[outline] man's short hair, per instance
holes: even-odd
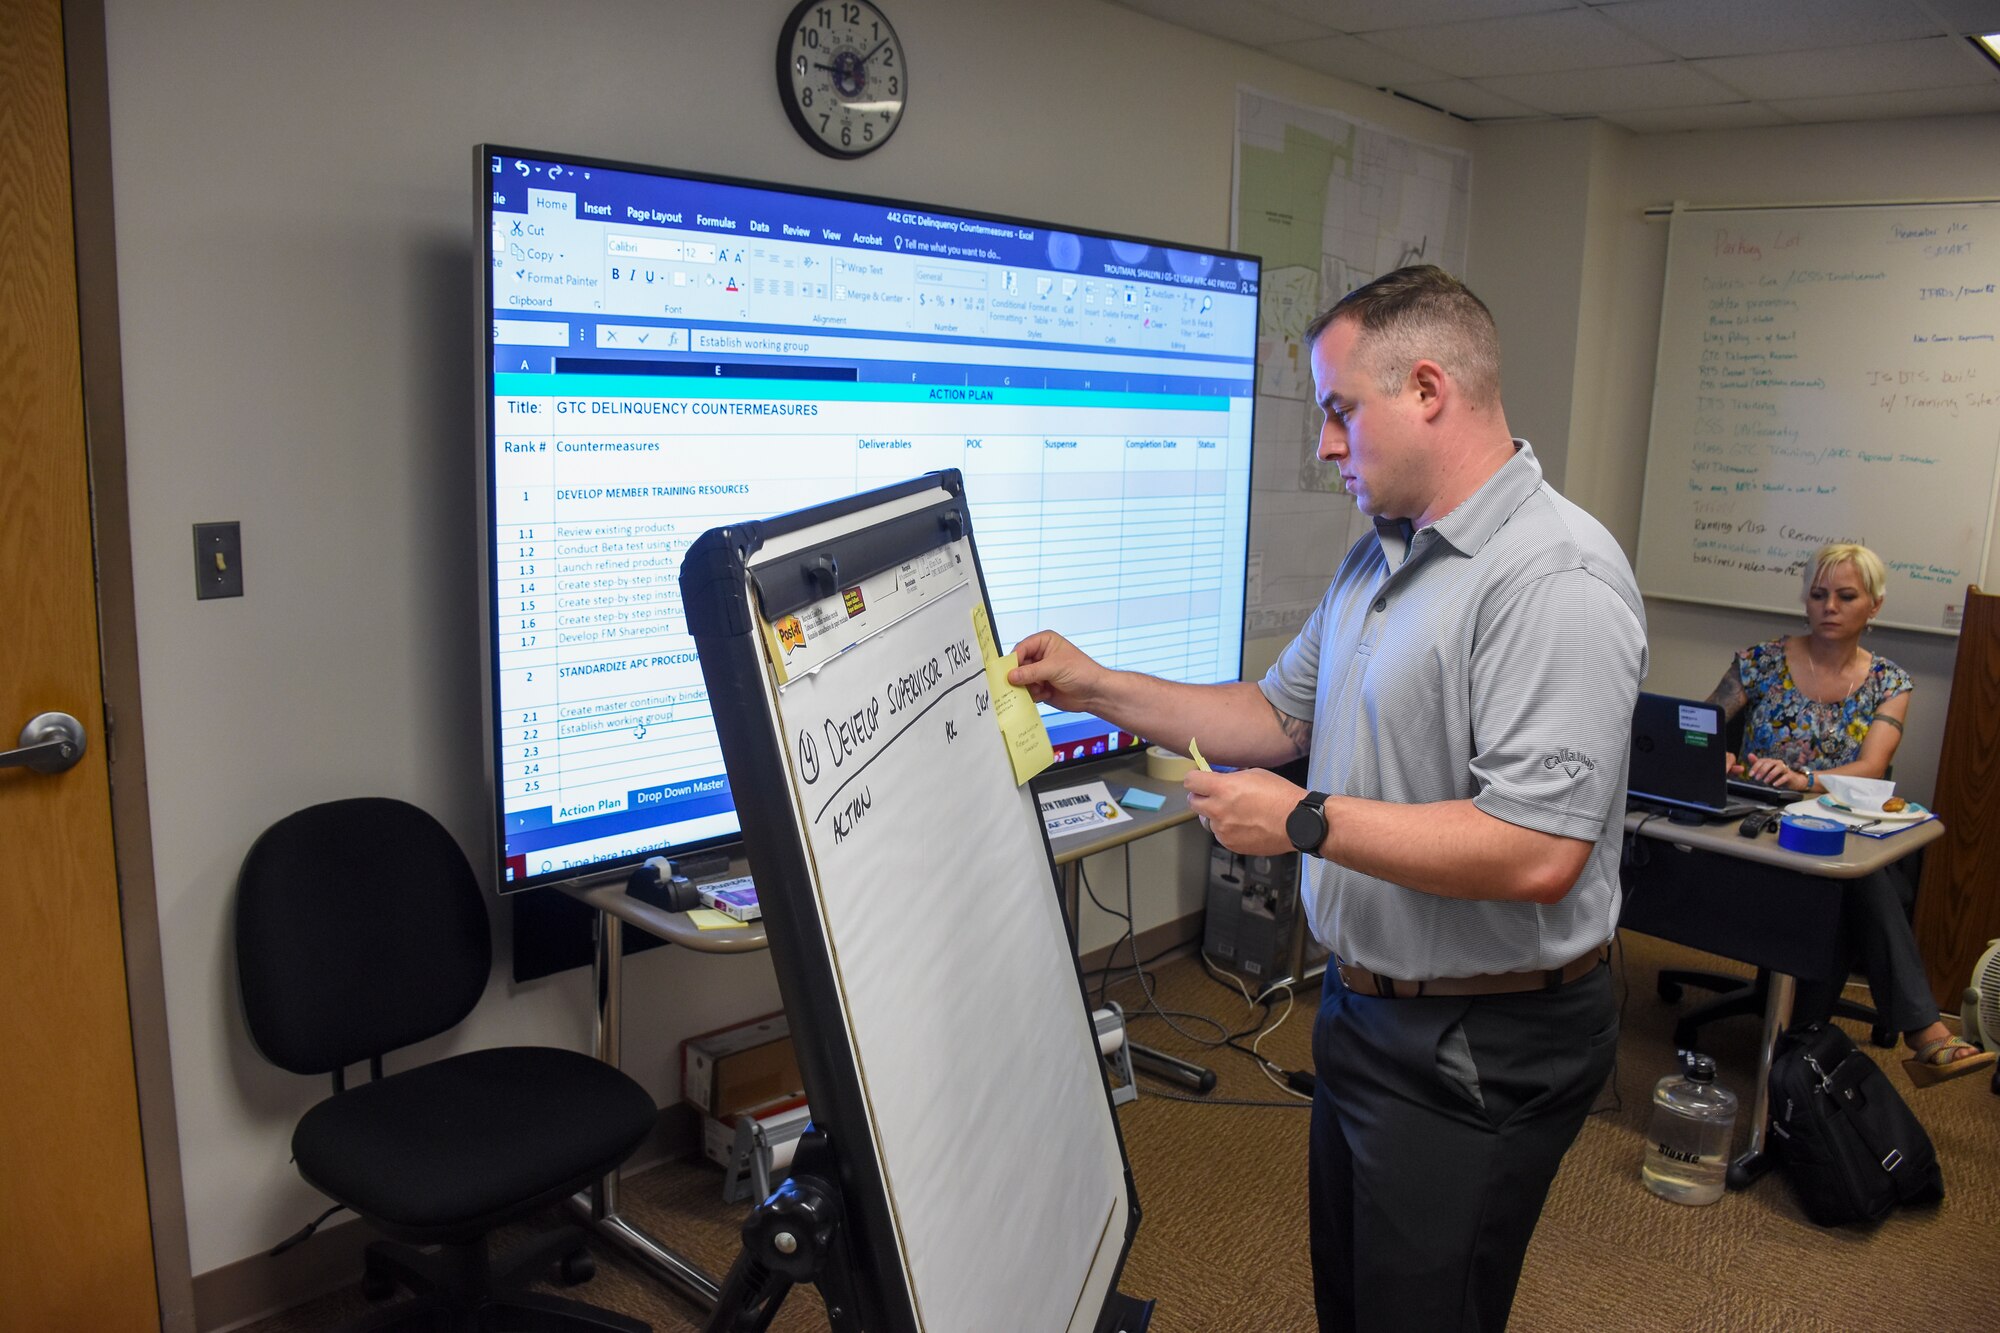
[[[1351,291],[1310,323],[1305,333],[1308,348],[1337,320],[1355,323],[1359,331],[1358,348],[1384,392],[1397,390],[1417,359],[1438,361],[1476,407],[1499,403],[1500,394],[1500,357],[1497,327],[1486,305],[1456,278],[1434,264],[1399,268]]]

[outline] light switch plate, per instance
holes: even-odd
[[[241,597],[244,591],[241,557],[240,523],[236,522],[194,524],[195,563],[198,599]]]

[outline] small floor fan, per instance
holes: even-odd
[[[2000,1049],[2000,940],[1993,940],[1973,967],[1970,981],[1963,994],[1961,1025],[1964,1037],[1988,1050]],[[1994,1093],[2000,1094],[2000,1069],[1996,1069],[1993,1084]]]

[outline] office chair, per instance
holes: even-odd
[[[473,1010],[487,984],[492,955],[486,906],[464,854],[446,830],[423,810],[393,799],[358,798],[312,806],[276,822],[251,847],[239,874],[235,943],[244,1009],[253,1041],[270,1062],[298,1074],[331,1074],[334,1092],[301,1117],[291,1143],[296,1166],[307,1182],[393,1239],[366,1247],[363,1286],[371,1301],[386,1299],[400,1283],[417,1299],[376,1311],[357,1328],[428,1327],[442,1314],[451,1327],[614,1330],[647,1333],[647,1324],[574,1301],[517,1289],[559,1259],[566,1282],[586,1281],[594,1269],[580,1230],[568,1226],[537,1238],[497,1269],[488,1248],[488,1232],[545,1209],[615,1169],[648,1135],[658,1111],[648,1093],[621,1071],[581,1053],[545,1047],[503,1047],[454,1055],[384,1076],[383,1055],[453,1028]],[[343,1071],[366,1060],[372,1080],[348,1089]]]
[[[1697,1049],[1698,1028],[1712,1021],[1747,1014],[1762,1015],[1771,974],[1760,967],[1754,977],[1684,969],[1660,969],[1655,986],[1661,999],[1671,1005],[1682,1000],[1684,987],[1694,986],[1720,993],[1678,1018],[1672,1033],[1675,1046],[1682,1049]],[[1898,1034],[1881,1026],[1878,1014],[1871,1006],[1840,996],[1833,1001],[1831,1014],[1869,1024],[1871,1042],[1884,1050],[1895,1046]]]

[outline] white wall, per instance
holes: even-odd
[[[201,1273],[265,1249],[320,1206],[287,1162],[290,1128],[323,1087],[265,1066],[246,1040],[234,991],[228,916],[237,864],[258,831],[295,807],[355,793],[401,796],[434,811],[470,849],[483,841],[473,477],[472,144],[490,141],[899,197],[1212,245],[1227,243],[1235,90],[1238,82],[1463,148],[1471,133],[1456,121],[1102,4],[1017,0],[1002,19],[975,0],[912,0],[894,9],[911,61],[911,110],[893,142],[869,160],[839,164],[807,150],[782,116],[772,85],[772,48],[790,0],[651,0],[164,4],[109,0],[107,18],[132,523],[157,888],[194,1272]],[[769,963],[658,950],[633,960],[627,974],[627,1066],[664,1102],[678,1095],[672,1057],[682,1035],[776,1006]],[[505,939],[493,986],[452,1047],[544,1040],[587,1050],[592,1009],[581,972],[517,988],[506,980]],[[1157,838],[1137,852],[1142,929],[1199,903],[1197,844]],[[241,520],[247,596],[197,604],[190,585],[191,523]],[[1121,889],[1114,863],[1093,874],[1110,893]],[[1146,898],[1153,882],[1179,877],[1180,889]],[[1085,946],[1108,942],[1099,917]]]
[[[1503,344],[1503,398],[1510,429],[1532,443],[1547,479],[1560,489],[1565,485],[1571,430],[1570,387],[1578,344],[1591,166],[1588,147],[1600,127],[1588,122],[1489,127],[1478,131],[1466,279],[1493,313]],[[1535,207],[1523,207],[1531,193]]]

